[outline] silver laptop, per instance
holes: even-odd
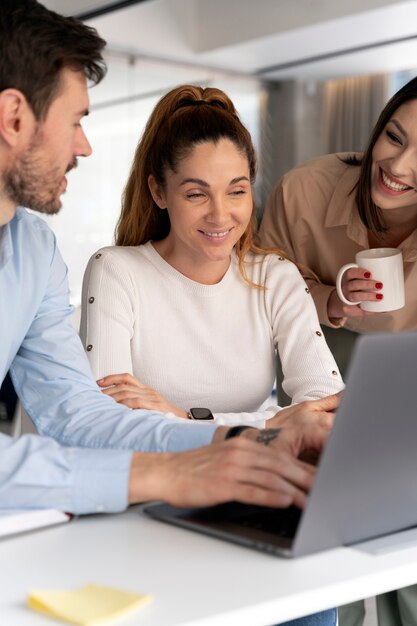
[[[144,510],[153,518],[281,556],[300,556],[342,545],[347,545],[377,537],[417,525],[417,332],[372,334],[358,338],[348,373],[346,389],[329,440],[321,457],[314,487],[309,496],[306,508],[302,512],[293,507],[283,510],[231,503],[202,509],[180,509],[162,504],[147,505]]]

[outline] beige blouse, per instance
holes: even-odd
[[[343,325],[350,330],[360,333],[376,331],[395,331],[417,329],[417,230],[397,247],[403,251],[405,283],[405,307],[399,310],[361,318],[345,318],[338,320],[329,320],[327,312],[327,305],[330,294],[334,290],[337,272],[343,264],[354,261],[358,251],[369,247],[367,230],[359,218],[355,200],[355,187],[359,174],[359,167],[346,164],[338,157],[346,157],[349,153],[325,155],[299,166],[285,174],[270,196],[264,214],[260,230],[262,244],[281,248],[289,258],[312,269],[322,282],[304,274],[317,307],[320,323],[333,327]]]

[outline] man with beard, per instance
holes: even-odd
[[[8,371],[26,411],[44,437],[26,435],[17,440],[0,435],[0,508],[31,507],[54,507],[77,513],[123,510],[128,503],[159,499],[181,506],[199,506],[234,500],[272,506],[303,505],[314,476],[314,469],[297,458],[304,449],[321,449],[329,426],[338,399],[332,398],[300,405],[282,411],[283,428],[264,434],[250,427],[218,428],[213,424],[199,424],[145,410],[131,411],[101,393],[93,379],[81,344],[71,325],[66,269],[56,246],[54,235],[44,221],[23,207],[47,214],[58,212],[67,184],[66,174],[77,164],[77,157],[91,155],[91,147],[80,124],[89,107],[87,80],[97,84],[106,72],[101,53],[105,44],[93,28],[50,11],[34,0],[2,0],[0,19],[0,383]]]

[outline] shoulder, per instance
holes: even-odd
[[[55,235],[45,220],[33,213],[22,207],[18,207],[15,215],[13,219],[10,223],[11,229],[21,237],[25,239],[36,240],[44,244],[46,243],[55,246]]]
[[[15,251],[14,255],[17,257],[25,257],[25,262],[29,262],[36,266],[38,273],[49,272],[50,268],[57,263],[63,266],[63,262],[57,248],[57,243],[55,235],[45,220],[33,213],[22,207],[18,207],[14,216],[10,223],[10,234],[15,247]]]
[[[130,291],[136,289],[139,284],[147,283],[146,285],[152,284],[154,280],[154,273],[152,270],[152,266],[147,257],[146,244],[142,246],[109,246],[98,249],[90,258],[85,272],[84,279],[85,284],[93,285],[96,289],[98,284],[102,289],[113,288],[117,285]]]
[[[304,163],[294,168],[284,175],[282,179],[282,184],[294,186],[307,183],[317,186],[327,183],[331,188],[336,184],[339,179],[343,177],[347,170],[352,169],[358,169],[358,166],[347,164],[346,159],[350,156],[355,156],[360,157],[361,153],[339,153],[335,154],[330,154],[319,157]]]
[[[301,275],[297,267],[292,261],[281,255],[273,253],[261,254],[256,254],[249,252],[245,258],[247,275],[250,279],[257,284],[265,284],[276,279],[279,280],[290,277],[295,280],[301,279]]]
[[[95,264],[94,261],[100,261],[100,265],[109,266],[121,266],[134,267],[144,261],[146,255],[145,248],[147,246],[107,246],[97,250],[90,258],[89,264]]]
[[[294,220],[294,225],[298,219],[307,220],[311,218],[318,219],[320,215],[324,216],[337,188],[342,193],[350,193],[353,187],[359,172],[359,167],[345,162],[346,157],[353,156],[361,157],[360,153],[339,153],[322,156],[300,165],[286,173],[272,193],[270,200],[271,205],[282,207],[288,218]]]

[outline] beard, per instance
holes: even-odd
[[[46,150],[42,150],[42,137],[38,128],[28,149],[21,155],[16,156],[11,165],[2,172],[2,180],[4,192],[14,204],[26,207],[38,212],[50,215],[58,213],[62,205],[60,198],[63,175],[59,168],[50,166],[45,161],[45,154]],[[77,166],[77,161],[75,157],[67,168],[66,173]]]

